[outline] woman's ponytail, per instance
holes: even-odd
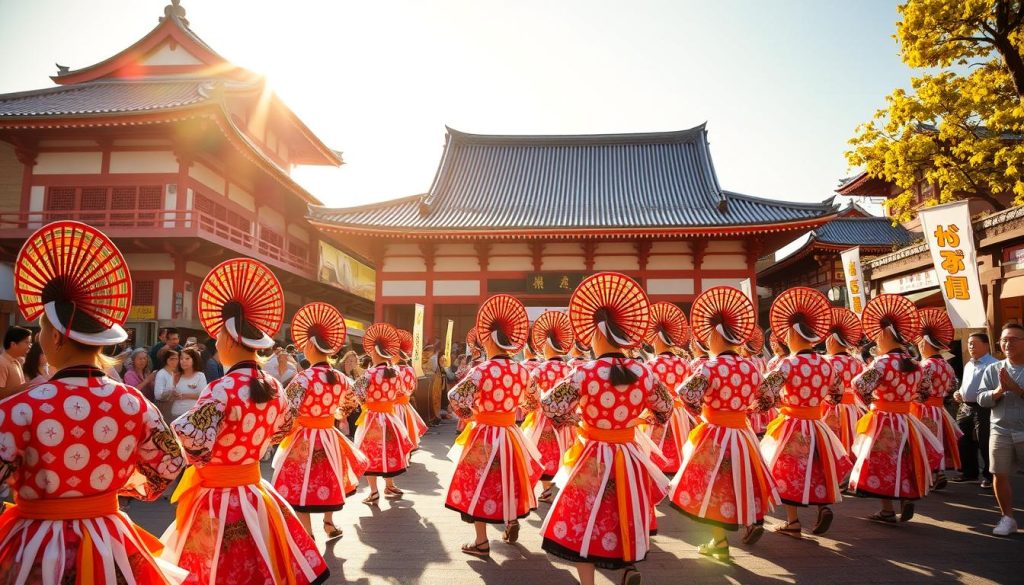
[[[612,366],[610,370],[610,381],[615,386],[631,385],[639,379],[636,373],[626,365],[621,358],[614,358]]]

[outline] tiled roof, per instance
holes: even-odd
[[[838,218],[816,228],[812,233],[812,238],[818,242],[828,244],[841,245],[880,246],[905,245],[911,241],[911,233],[900,225],[892,226],[892,219],[881,217],[870,218]]]
[[[0,118],[34,118],[38,117],[134,113],[170,109],[195,105],[211,99],[214,85],[210,80],[185,80],[178,79],[155,81],[97,81],[30,91],[0,95]]]
[[[311,206],[309,218],[328,225],[381,230],[408,230],[422,232],[454,230],[496,230],[600,228],[672,228],[774,225],[822,218],[835,212],[831,203],[799,204],[757,198],[721,190],[713,167],[704,126],[682,131],[640,134],[555,136],[492,136],[468,134],[448,129],[448,141],[433,184],[429,193],[361,207],[333,209]]]

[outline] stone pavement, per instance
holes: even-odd
[[[836,519],[828,535],[798,541],[768,532],[754,547],[744,547],[733,537],[733,563],[729,565],[699,557],[694,547],[709,538],[707,528],[685,518],[664,503],[659,506],[659,535],[654,537],[648,559],[639,565],[647,585],[717,583],[826,583],[830,585],[874,583],[1024,583],[1024,534],[1008,538],[993,537],[990,532],[998,518],[993,494],[975,484],[951,484],[945,491],[937,492],[917,504],[917,515],[909,524],[881,525],[863,519],[877,509],[877,501],[849,497],[835,507]],[[431,428],[409,471],[396,480],[407,495],[404,500],[369,507],[359,502],[366,494],[365,486],[334,519],[345,532],[344,538],[327,544],[323,550],[332,572],[329,583],[454,585],[469,584],[575,584],[573,566],[545,554],[541,549],[540,527],[543,516],[536,514],[525,521],[517,545],[503,544],[498,528],[491,528],[491,560],[474,559],[459,552],[460,545],[472,539],[473,529],[444,505],[445,490],[454,466],[445,456],[456,434],[454,423]],[[153,534],[161,534],[173,517],[173,508],[163,499],[152,503],[133,503],[127,512]],[[1024,501],[1024,481],[1018,474],[1014,486],[1018,502]],[[621,573],[603,573],[597,583],[617,583]],[[314,515],[317,540],[322,544],[326,538]],[[808,526],[814,521],[812,510],[802,513]]]

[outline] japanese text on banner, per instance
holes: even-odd
[[[987,322],[978,273],[973,231],[968,204],[965,200],[921,210],[920,215],[923,230],[930,252],[937,278],[950,318],[956,328],[974,328],[985,327]]]
[[[863,278],[863,273],[860,260],[860,250],[858,246],[844,251],[841,255],[841,260],[848,293],[850,309],[859,316],[862,312],[866,303],[865,285]]]

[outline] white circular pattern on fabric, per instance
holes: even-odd
[[[820,375],[815,374],[811,379],[811,386],[815,388],[820,388],[822,384],[822,379]]]
[[[65,467],[72,471],[79,471],[88,465],[91,457],[91,452],[85,444],[75,443],[66,448],[63,456],[63,460]]]
[[[686,490],[681,490],[678,494],[679,504],[682,506],[686,506],[690,504],[692,500],[690,493]]]
[[[498,388],[493,391],[493,399],[496,401],[503,401],[505,397],[505,392],[502,388]]]
[[[503,401],[503,406],[506,411],[510,411],[515,407],[515,403],[512,398],[506,398],[504,402]]]
[[[11,422],[19,426],[26,426],[31,423],[33,411],[31,407],[24,403],[20,403],[11,408]]]
[[[61,483],[59,475],[53,470],[47,469],[42,469],[36,476],[36,486],[45,493],[50,494],[55,493],[60,486]]]
[[[107,397],[111,395],[117,387],[116,383],[105,384],[105,385],[90,387],[92,394],[98,397]]]
[[[279,411],[277,405],[270,405],[267,410],[265,420],[273,424],[277,419]]]
[[[667,370],[667,365],[663,362],[658,362],[655,366],[656,371],[661,374],[665,374]]]
[[[254,446],[258,447],[262,445],[266,436],[266,429],[262,427],[257,429],[253,432],[251,437],[251,441]]]
[[[567,525],[565,521],[557,521],[553,527],[553,533],[555,537],[560,538],[564,538],[567,533]]]
[[[629,401],[634,405],[640,405],[643,400],[644,396],[643,391],[638,388],[634,388],[634,389],[630,391],[629,397]]]
[[[596,396],[601,390],[601,385],[599,381],[595,380],[591,380],[587,385],[587,392],[592,396]]]
[[[326,500],[330,495],[330,489],[325,486],[320,486],[317,490],[317,497],[321,500]]]
[[[741,408],[742,404],[742,400],[738,397],[733,397],[730,402],[730,406],[733,410],[737,410],[737,411]]]
[[[32,389],[27,393],[29,397],[39,400],[47,400],[56,395],[57,391],[56,387],[52,384],[42,384]]]
[[[78,396],[71,396],[64,400],[63,407],[64,411],[68,418],[77,421],[83,421],[88,417],[91,411],[91,407],[89,403],[84,397]]]
[[[734,504],[730,502],[726,502],[721,505],[720,511],[723,517],[727,519],[731,519],[735,518],[736,514],[736,510]]]
[[[39,499],[39,494],[32,488],[26,484],[22,484],[18,491],[19,496],[23,498],[32,500]]]
[[[807,377],[811,375],[812,371],[811,367],[807,364],[802,364],[800,367],[800,373],[805,377]]]
[[[612,429],[612,423],[606,419],[602,418],[596,421],[596,427],[603,429]]]
[[[227,456],[228,460],[232,462],[238,462],[245,456],[247,452],[247,448],[242,445],[237,445],[228,451]]]
[[[598,418],[600,414],[599,410],[594,404],[589,404],[586,408],[586,412],[588,417],[593,420]]]
[[[321,402],[323,406],[330,406],[333,398],[331,394],[325,394],[327,393],[323,394],[321,398]]]
[[[618,421],[621,422],[625,421],[629,415],[629,410],[625,405],[621,405],[615,409],[613,413],[613,418]]]
[[[244,402],[249,402],[251,397],[250,388],[247,386],[241,386],[237,391],[237,395],[238,399]],[[258,408],[261,408],[263,405],[254,405]]]
[[[502,384],[506,387],[508,387],[512,385],[512,378],[511,376],[506,374],[502,379]]]
[[[800,394],[801,398],[805,399],[805,400],[810,398],[811,394],[811,390],[810,388],[806,386],[802,386],[800,389]]]
[[[601,543],[604,550],[609,551],[614,551],[618,543],[618,536],[613,532],[606,532],[601,539]]]
[[[676,376],[681,376],[685,374],[685,369],[682,363],[677,363],[675,367],[675,372]]]
[[[110,485],[114,478],[114,473],[110,465],[106,464],[102,464],[95,468],[90,475],[90,485],[93,489],[101,491],[106,490]]]
[[[750,374],[751,370],[750,366],[745,362],[740,362],[738,368],[739,366],[740,371],[743,375],[747,375]]]
[[[484,502],[483,506],[483,510],[485,514],[490,515],[494,514],[497,510],[497,503],[493,500],[489,499]]]
[[[0,434],[0,459],[7,461],[13,461],[17,454],[16,442],[13,433],[5,432]]]
[[[492,380],[488,378],[488,379],[484,380],[481,385],[481,389],[485,392],[490,392],[493,388],[493,382]]]
[[[133,416],[139,413],[141,409],[141,401],[134,394],[124,393],[119,399],[119,405],[123,413],[129,416]]]
[[[742,382],[742,378],[741,377],[738,373],[735,373],[731,375],[729,379],[731,384],[735,387],[735,386],[739,386]]]
[[[610,367],[602,365],[596,368],[596,372],[598,377],[604,379],[608,379],[610,374]]]
[[[493,378],[498,378],[501,374],[501,369],[496,365],[495,365],[490,368],[490,373]]]
[[[557,377],[555,372],[553,370],[549,370],[546,374],[547,379],[551,382],[555,381]]]
[[[25,465],[32,467],[36,466],[39,461],[39,453],[34,447],[28,447],[24,450],[24,454],[23,456]],[[1,446],[0,447],[0,458],[8,459]],[[2,436],[0,436],[0,441],[2,441]],[[13,434],[12,437],[11,435],[13,445]],[[14,457],[13,453],[10,457]]]
[[[59,445],[63,441],[64,435],[64,429],[59,421],[52,419],[48,419],[40,422],[36,429],[36,435],[38,440],[45,446],[52,447]]]
[[[818,499],[823,499],[826,495],[827,491],[825,486],[820,484],[815,487],[815,497]]]
[[[227,447],[232,445],[237,442],[237,437],[235,433],[231,432],[227,432],[222,434],[218,437],[217,442],[219,445]]]
[[[878,477],[873,475],[870,475],[867,480],[867,484],[869,488],[873,489],[877,489],[881,483]]]
[[[725,364],[720,364],[717,368],[719,376],[725,377],[729,375],[730,373],[729,367]]]
[[[135,453],[137,442],[136,437],[129,435],[123,438],[119,443],[117,450],[118,457],[125,462],[129,461]]]
[[[733,389],[728,387],[722,387],[720,391],[720,397],[724,400],[730,399],[733,395]]]
[[[616,397],[614,393],[610,391],[606,391],[599,396],[599,402],[603,408],[611,408],[615,405]]]
[[[105,416],[96,421],[93,426],[93,437],[98,443],[105,444],[110,443],[117,438],[119,426],[117,422],[113,417]]]
[[[461,491],[457,490],[452,490],[449,495],[449,497],[453,503],[457,505],[461,503],[462,499],[462,495]]]

